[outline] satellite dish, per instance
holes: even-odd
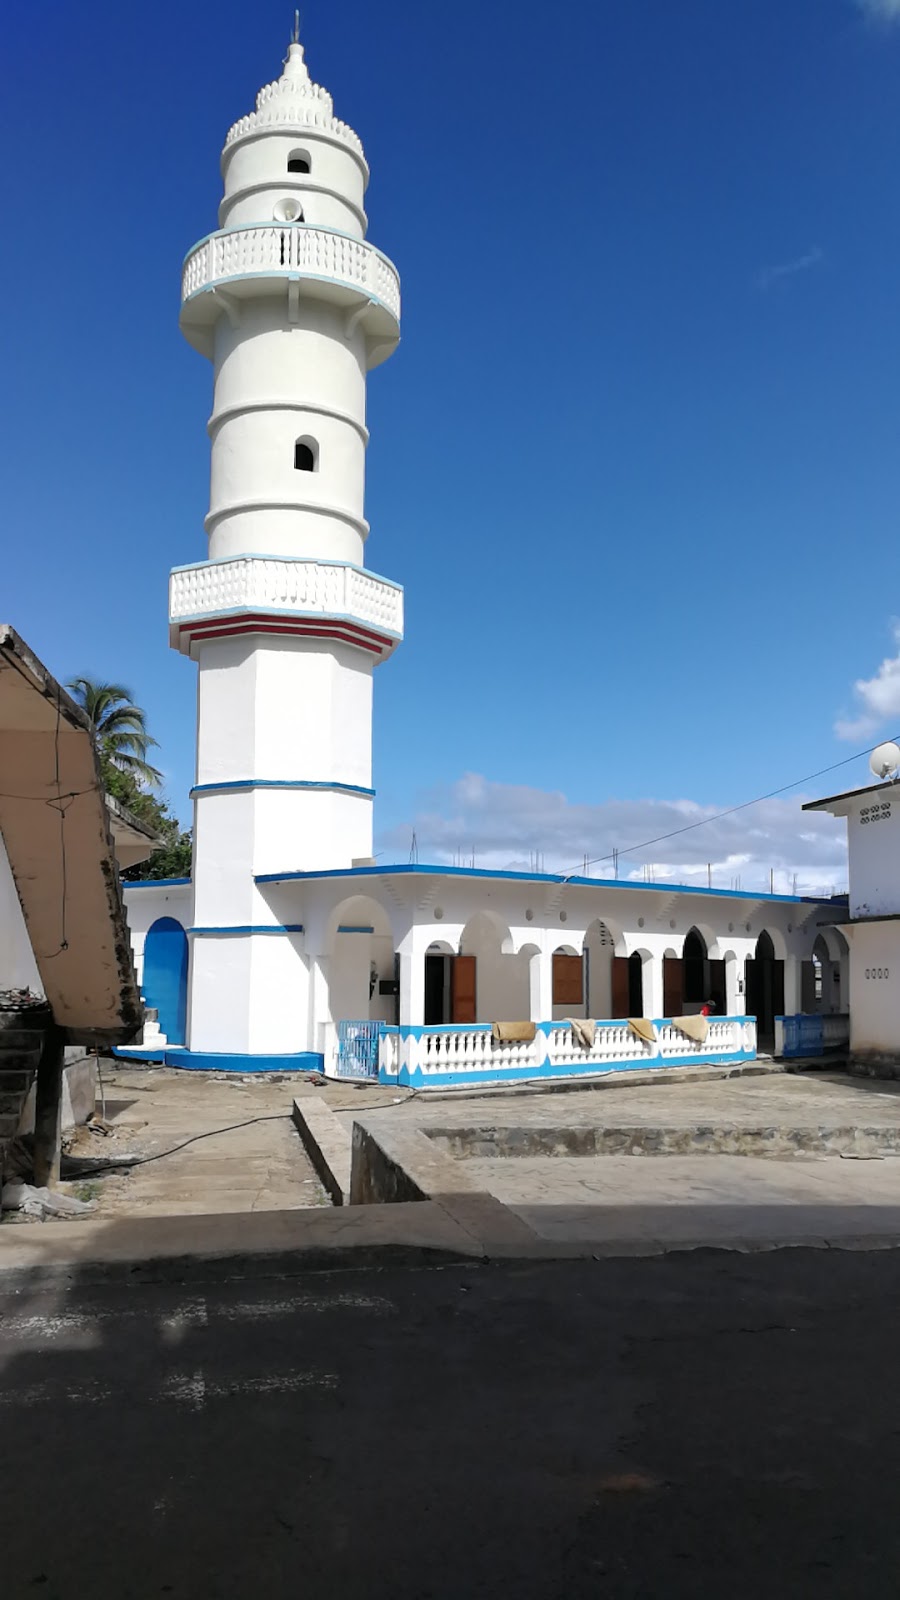
[[[870,769],[874,776],[882,780],[887,778],[900,767],[900,746],[891,740],[877,746],[871,753],[869,761]]]

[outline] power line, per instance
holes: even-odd
[[[623,850],[614,850],[608,854],[588,860],[586,865],[591,866],[607,861],[618,861],[622,855],[630,856],[657,844],[718,821],[788,792],[793,789],[839,769],[869,754],[874,747],[867,748],[828,766],[777,788],[751,800],[729,808]],[[577,867],[562,875],[565,879],[576,875]]]

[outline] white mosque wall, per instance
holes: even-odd
[[[216,325],[210,507],[206,520],[210,559],[256,552],[362,563],[367,526],[364,519],[366,379],[365,337],[361,329],[348,333],[346,312],[321,300],[302,297],[289,324],[284,300],[263,295],[243,304],[236,326],[223,316]],[[300,439],[311,441],[317,461],[314,471],[297,471],[293,446]]]
[[[900,1063],[900,923],[892,920],[857,924],[845,929],[850,941],[849,986],[850,1046],[852,1056],[864,1062],[867,1057],[892,1059],[895,1064]]]
[[[364,237],[366,223],[364,205],[367,170],[363,160],[346,147],[317,135],[314,129],[275,131],[268,129],[265,133],[226,148],[223,157],[224,196],[219,209],[219,224],[221,228],[271,221],[280,202],[291,198],[300,204],[305,224],[337,230],[358,237]],[[306,158],[310,169],[308,173],[290,172],[287,166],[292,157]]]
[[[192,892],[190,882],[176,883],[169,880],[144,880],[136,883],[123,883],[122,888],[136,971],[139,984],[143,982],[143,965],[146,936],[153,923],[164,917],[170,917],[187,930],[191,923]]]
[[[201,652],[197,785],[254,780],[338,783],[369,790],[372,770],[372,663],[357,649],[333,642],[326,650],[314,639],[237,636],[202,643]],[[315,864],[345,865],[343,857],[368,853],[357,848]]]
[[[871,793],[859,795],[848,818],[850,913],[854,917],[900,913],[900,791],[891,787]]]

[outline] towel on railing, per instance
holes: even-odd
[[[651,1044],[656,1043],[657,1037],[655,1026],[652,1021],[646,1018],[631,1018],[628,1022],[629,1031],[642,1040]]]
[[[530,1043],[534,1041],[537,1029],[535,1022],[525,1021],[518,1022],[493,1022],[492,1027],[492,1044],[509,1043]]]
[[[701,1045],[706,1042],[709,1032],[709,1018],[699,1013],[698,1015],[681,1016],[670,1019],[672,1026],[693,1041]]]
[[[589,1051],[594,1046],[596,1035],[596,1022],[589,1019],[579,1019],[566,1017],[563,1021],[565,1025],[571,1028],[573,1034],[574,1042]]]

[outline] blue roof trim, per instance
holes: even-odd
[[[199,926],[191,927],[186,930],[188,935],[199,936],[245,936],[262,934],[267,935],[278,935],[304,932],[304,924],[294,925],[247,925]]]
[[[190,877],[179,877],[181,878],[129,880],[121,880],[121,886],[124,891],[138,889],[144,889],[190,885],[192,881]]]
[[[399,864],[383,866],[258,874],[254,881],[258,883],[279,883],[297,880],[376,877],[399,875],[437,876],[500,881],[513,881],[644,892],[678,892],[704,897],[716,897],[743,903],[754,902],[768,902],[794,904],[829,904],[831,900],[810,896],[773,894],[761,891],[727,890],[666,882],[648,883],[617,879],[609,880],[584,876],[454,867],[441,865]]]
[[[208,783],[194,786],[190,791],[190,798],[200,794],[259,789],[275,789],[333,791],[356,795],[371,799],[375,797],[376,790],[338,781],[318,780],[291,780],[248,779],[244,780],[229,780],[218,783]]]
[[[170,569],[170,574],[183,571],[193,571],[202,568],[228,564],[243,560],[268,560],[300,565],[309,564],[338,568],[351,567],[361,575],[372,578],[403,594],[403,586],[371,570],[349,561],[321,560],[308,557],[292,557],[280,554],[249,551],[229,556],[175,566]]]

